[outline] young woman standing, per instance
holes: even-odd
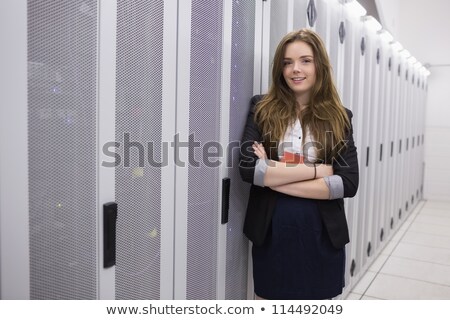
[[[265,299],[329,299],[340,294],[344,285],[345,263],[345,245],[350,240],[344,209],[343,198],[355,196],[358,186],[358,163],[351,123],[352,113],[342,105],[333,81],[330,61],[322,40],[314,31],[303,29],[287,34],[280,42],[274,55],[271,86],[267,94],[253,97],[241,145],[240,172],[243,180],[252,183],[244,226],[244,232],[253,243],[252,255],[254,284],[257,297]]]

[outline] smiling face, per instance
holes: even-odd
[[[286,45],[283,63],[283,76],[289,88],[292,90],[300,104],[304,105],[309,103],[310,95],[312,89],[316,81],[316,69],[314,61],[313,49],[308,44],[301,40],[297,40]]]

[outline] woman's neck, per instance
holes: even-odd
[[[309,97],[303,96],[301,97],[297,97],[297,106],[299,111],[301,111],[306,108],[309,104]]]
[[[303,111],[304,109],[308,107],[308,104],[304,103],[305,104],[302,104],[297,101],[297,112],[299,113]]]

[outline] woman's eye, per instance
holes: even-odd
[[[302,60],[303,65],[304,64],[307,64],[312,62],[312,60],[308,59],[304,59],[306,60]]]

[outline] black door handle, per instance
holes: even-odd
[[[116,231],[117,209],[117,203],[113,202],[103,204],[103,245],[104,257],[103,261],[104,269],[115,265],[116,259]]]

